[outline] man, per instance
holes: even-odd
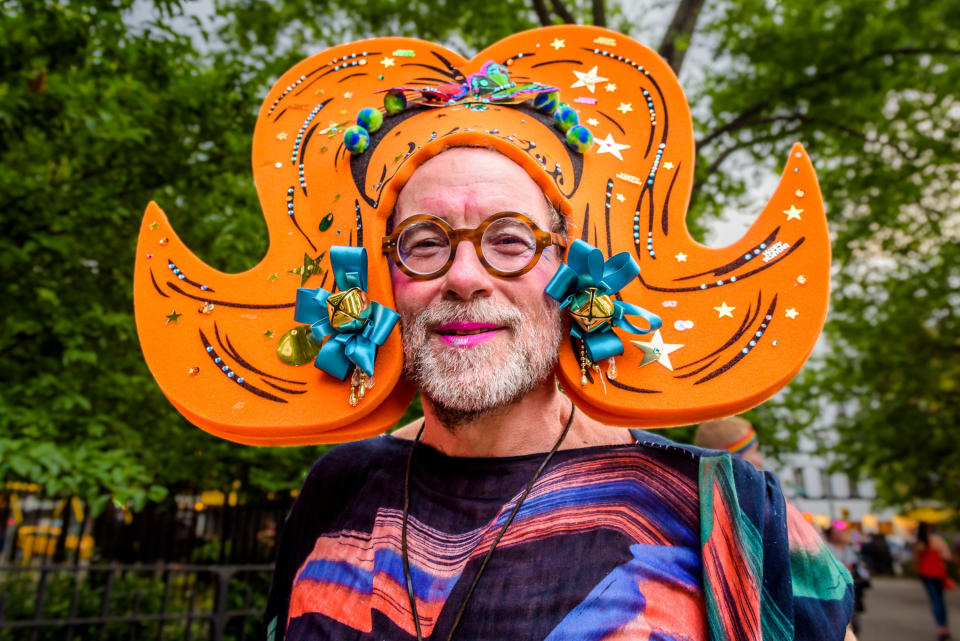
[[[557,465],[618,465],[635,473],[655,464],[621,449],[634,441],[629,431],[609,429],[579,412],[558,389],[552,376],[563,326],[557,303],[544,292],[560,260],[555,247],[546,249],[533,269],[516,278],[499,278],[487,272],[470,242],[460,242],[449,270],[432,280],[414,280],[395,267],[391,271],[406,358],[405,372],[421,389],[425,418],[375,442],[344,447],[314,469],[324,480],[305,483],[305,489],[358,476],[377,509],[367,501],[341,508],[348,514],[324,514],[334,522],[351,521],[349,529],[326,528],[307,556],[284,536],[282,551],[294,553],[291,566],[279,561],[272,608],[290,592],[288,638],[337,638],[346,627],[380,638],[415,636],[418,625],[423,638],[515,638],[557,638],[629,627],[668,631],[681,637],[704,637],[706,624],[698,578],[694,468],[687,458],[685,475],[675,475],[676,487],[643,488],[624,479],[599,477],[579,487],[561,487],[553,469],[544,472],[524,508],[498,543],[490,542],[547,452],[558,443]],[[397,199],[394,227],[401,226],[408,217],[429,212],[456,229],[476,227],[492,215],[511,209],[530,217],[541,230],[558,226],[541,190],[520,167],[494,150],[456,147],[430,159],[412,175]],[[409,551],[417,614],[413,614],[397,584],[404,581],[396,543],[403,530],[401,471],[407,462],[411,440],[419,438],[410,475]],[[676,608],[642,607],[635,583],[639,579]],[[586,523],[576,508],[579,501],[611,511],[612,519]],[[605,488],[606,497],[580,500],[572,489]],[[649,522],[626,525],[627,520],[647,521],[661,510],[674,528]],[[359,459],[376,462],[375,479],[354,465]],[[329,570],[333,560],[351,567],[350,578]],[[640,544],[626,533],[655,531]],[[317,509],[315,498],[300,498],[305,509]],[[295,513],[294,542],[304,528]],[[375,481],[388,472],[390,491]],[[315,528],[307,527],[306,546],[314,540]],[[465,605],[467,616],[458,622],[454,615]],[[497,552],[484,567],[484,555],[495,547]],[[472,593],[467,586],[478,575],[482,578]],[[638,570],[642,558],[657,568]],[[616,506],[617,500],[633,503],[627,511]],[[546,516],[558,531],[544,530]],[[666,499],[683,498],[678,507]]]
[[[552,374],[563,326],[557,303],[543,292],[560,259],[554,247],[545,250],[534,267],[518,278],[499,278],[488,272],[469,241],[458,244],[448,271],[430,280],[413,280],[394,265],[391,275],[402,326],[406,373],[422,391],[424,418],[389,435],[334,450],[312,470],[283,537],[268,617],[287,639],[340,638],[604,638],[614,633],[629,638],[708,638],[700,544],[696,455],[651,437],[640,447],[631,432],[611,429],[579,412],[557,388]],[[393,227],[427,211],[456,229],[477,227],[490,216],[511,208],[531,218],[541,230],[559,227],[539,188],[518,165],[489,149],[452,148],[426,161],[408,180],[397,200]],[[801,638],[843,638],[822,629]],[[539,471],[546,457],[553,465]],[[523,502],[511,523],[510,512]]]
[[[811,166],[799,146],[791,153],[789,199],[804,198],[802,223],[785,230],[779,217],[766,214],[756,226],[760,233],[726,250],[705,250],[688,237],[682,224],[692,177],[692,127],[687,106],[670,69],[646,47],[601,28],[564,27],[512,35],[471,62],[428,42],[386,38],[340,46],[303,62],[279,79],[262,108],[254,141],[254,170],[271,233],[271,251],[254,271],[229,278],[207,269],[178,245],[162,214],[151,209],[142,229],[137,271],[138,330],[151,369],[172,401],[195,424],[231,440],[261,445],[353,441],[329,452],[310,471],[282,533],[267,614],[267,639],[840,639],[849,613],[849,575],[792,530],[776,480],[737,460],[612,425],[679,425],[752,407],[787,382],[809,354],[826,308],[828,239]],[[412,389],[420,389],[425,417],[389,435],[377,436],[404,411]],[[195,318],[168,313],[173,300],[207,297]],[[170,277],[153,270],[154,244],[164,248]],[[202,367],[184,367],[174,358],[200,360]]]

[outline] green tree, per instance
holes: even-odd
[[[0,238],[0,279],[5,305],[0,348],[0,480],[17,478],[42,483],[47,494],[83,496],[98,510],[109,497],[137,508],[177,487],[228,487],[233,480],[265,489],[293,486],[316,453],[308,448],[264,451],[227,444],[187,425],[161,395],[141,361],[132,314],[131,276],[137,228],[145,204],[152,198],[176,205],[194,249],[228,270],[240,270],[265,251],[264,228],[250,184],[249,141],[261,87],[247,82],[247,68],[232,55],[200,54],[191,39],[164,26],[178,4],[159,2],[154,18],[136,25],[131,17],[131,2],[4,2],[0,24]]]

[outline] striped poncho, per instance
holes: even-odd
[[[651,433],[637,431],[635,444],[560,450],[540,477],[498,546],[468,603],[454,638],[474,641],[630,639],[660,641],[815,639],[841,641],[852,607],[851,579],[813,530],[782,497],[775,477],[725,453],[680,446]],[[389,435],[336,448],[313,466],[284,529],[267,614],[268,640],[293,639],[407,640],[416,638],[400,550],[404,471],[410,443]],[[414,457],[408,529],[410,571],[424,639],[445,639],[481,562],[527,481],[544,458],[542,454],[489,459],[448,457],[420,443]]]

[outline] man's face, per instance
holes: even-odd
[[[563,328],[557,304],[543,292],[559,263],[556,247],[546,248],[537,264],[523,276],[505,279],[492,276],[481,264],[471,243],[463,242],[456,249],[452,267],[438,279],[414,281],[394,266],[391,271],[397,309],[400,314],[406,375],[419,386],[448,424],[458,422],[519,400],[552,373]],[[395,225],[416,214],[430,214],[443,219],[453,228],[474,228],[494,213],[513,211],[527,215],[540,229],[550,231],[551,223],[543,193],[521,167],[497,152],[477,148],[453,148],[428,160],[415,171],[400,193],[395,210]]]

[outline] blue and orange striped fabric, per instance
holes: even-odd
[[[711,640],[748,641],[842,641],[853,609],[853,583],[849,572],[833,555],[818,533],[782,495],[774,474],[757,471],[752,464],[729,453],[688,448],[700,454],[700,506],[705,598]]]
[[[497,641],[508,639],[590,640],[629,639],[662,641],[793,638],[797,598],[820,606],[824,599],[816,587],[826,574],[809,574],[808,593],[794,596],[787,529],[771,487],[755,471],[742,502],[737,481],[749,472],[731,464],[730,457],[705,456],[655,437],[641,444],[561,450],[536,484],[500,542],[471,599],[455,638]],[[267,615],[274,641],[281,639],[415,639],[400,550],[404,468],[411,443],[385,436],[336,448],[313,467],[284,530]],[[419,444],[414,459],[408,536],[411,573],[424,638],[445,638],[478,566],[543,455],[488,459],[450,458]],[[832,619],[819,621],[823,636],[797,636],[812,639],[841,639],[843,624]],[[800,613],[841,616],[846,592],[835,593],[836,611],[799,607]],[[763,540],[776,520],[782,528],[779,541]],[[821,567],[823,560],[811,545],[810,567]]]

